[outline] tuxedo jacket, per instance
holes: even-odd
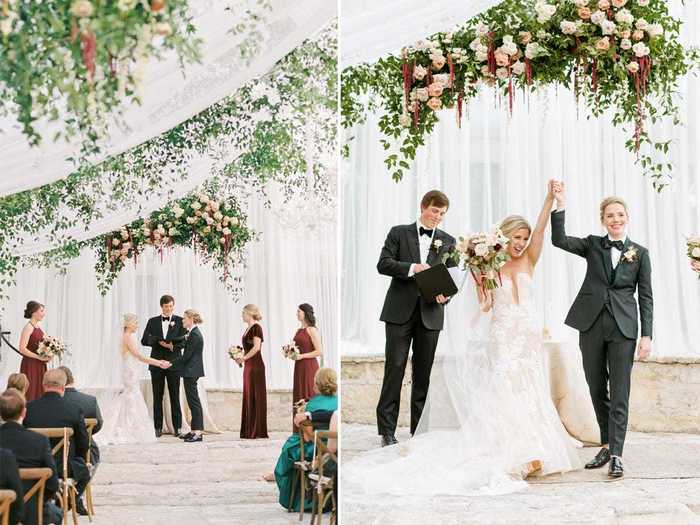
[[[429,303],[423,299],[413,276],[408,276],[411,265],[421,263],[417,223],[392,227],[388,234],[377,264],[377,269],[380,274],[392,277],[391,282],[386,294],[384,305],[380,317],[380,321],[397,324],[403,324],[409,322],[418,301],[424,326],[431,330],[442,330],[444,323],[444,306],[434,301]],[[443,254],[451,252],[455,244],[455,239],[444,231],[436,230],[428,254],[426,263],[431,266],[441,264]],[[452,261],[448,261],[448,267],[457,265]],[[439,248],[435,247],[435,241],[441,241]]]
[[[24,490],[19,475],[17,463],[14,454],[9,450],[0,447],[0,489],[14,491],[16,496],[15,501],[11,504],[10,509],[9,524],[14,525],[23,522],[25,514],[25,506],[23,502]]]
[[[150,357],[154,359],[172,361],[180,355],[182,346],[183,338],[186,332],[183,326],[181,317],[172,314],[167,333],[163,334],[162,321],[162,315],[148,319],[141,341],[141,345],[151,347]],[[171,351],[161,346],[158,341],[172,341],[175,348]],[[149,364],[149,371],[159,371],[161,368]]]
[[[183,378],[193,378],[204,377],[203,354],[203,337],[198,327],[194,326],[191,330],[188,335],[183,338],[184,344],[184,350],[181,356],[176,357],[172,362],[174,367],[180,374]]]
[[[551,213],[553,245],[587,259],[587,270],[583,283],[566,317],[566,324],[584,333],[591,327],[606,304],[609,304],[610,310],[622,334],[629,339],[637,339],[641,319],[641,336],[652,336],[653,314],[653,298],[651,280],[651,265],[648,250],[627,238],[624,244],[621,256],[613,276],[610,249],[604,248],[604,237],[593,235],[583,238],[567,236],[565,230],[565,211]],[[626,259],[625,253],[629,250],[637,251],[630,261]],[[635,298],[635,290],[638,294],[639,306]]]
[[[65,388],[64,399],[78,406],[82,409],[85,418],[92,418],[97,419],[97,424],[93,430],[93,435],[99,432],[103,424],[103,420],[99,406],[96,397],[79,391],[74,388]],[[90,443],[91,459],[91,464],[98,465],[100,458],[100,451],[94,439]]]
[[[84,413],[80,407],[68,401],[57,393],[47,392],[42,397],[27,404],[27,413],[23,423],[26,428],[54,428],[67,427],[72,428],[74,433],[71,439],[70,454],[71,462],[76,459],[83,463],[88,447],[88,437],[84,419]]]

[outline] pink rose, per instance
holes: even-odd
[[[642,40],[644,37],[644,31],[638,29],[634,31],[632,35],[632,39],[638,41]]]
[[[631,73],[633,74],[638,72],[640,68],[638,63],[636,61],[634,62],[630,62],[627,66],[627,70]]]
[[[434,111],[441,109],[442,105],[441,99],[433,97],[435,98],[430,98],[428,102],[427,103],[428,107]]]
[[[443,68],[446,63],[446,59],[444,56],[440,55],[433,55],[432,58],[432,66],[434,70],[439,70]]]
[[[597,5],[599,10],[605,11],[610,8],[610,1],[608,0],[599,0],[598,4]]]
[[[496,70],[496,76],[501,79],[506,79],[510,76],[509,75],[508,69],[504,67],[501,67]]]
[[[627,0],[611,0],[613,6],[619,9],[620,8],[622,8],[627,2]]]
[[[419,88],[417,89],[416,90],[416,95],[418,99],[419,100],[426,103],[429,97],[429,92],[428,88]]]
[[[520,31],[519,34],[520,40],[522,44],[528,44],[532,39],[532,35],[530,32],[524,31]]]
[[[607,37],[603,37],[597,41],[595,46],[596,48],[599,52],[604,52],[610,49],[610,43]]]
[[[439,97],[442,95],[444,88],[443,84],[439,82],[434,82],[428,86],[428,95],[431,97]]]
[[[497,65],[503,67],[509,65],[510,59],[509,55],[506,53],[502,51],[496,51],[495,53],[495,57]]]
[[[423,80],[427,73],[427,69],[420,65],[416,65],[413,71],[413,78],[418,81]]]
[[[631,31],[628,29],[626,29],[621,31],[617,34],[623,39],[629,39],[631,36]]]
[[[578,11],[579,17],[584,20],[588,20],[591,16],[591,12],[590,8],[586,7],[580,7]]]

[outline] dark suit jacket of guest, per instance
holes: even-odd
[[[184,339],[184,350],[182,356],[175,358],[172,362],[174,367],[180,374],[184,378],[193,378],[204,377],[203,356],[203,337],[198,327],[194,326],[189,333]]]
[[[0,489],[15,491],[16,497],[10,508],[9,524],[14,525],[23,521],[25,513],[23,499],[24,493],[18,470],[17,463],[13,453],[9,450],[0,448]]]
[[[93,430],[93,435],[98,433],[102,427],[103,423],[103,419],[101,413],[96,397],[79,391],[72,387],[65,389],[64,399],[79,406],[82,410],[85,418],[92,418],[97,419],[97,424]],[[100,452],[97,444],[93,439],[90,445],[91,461],[92,465],[98,465],[100,458]]]

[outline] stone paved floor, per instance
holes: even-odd
[[[548,477],[532,483],[525,492],[500,496],[412,498],[387,497],[381,507],[368,508],[361,497],[342,492],[341,521],[342,525],[357,524],[523,524],[616,524],[700,524],[700,434],[630,433],[628,437],[625,450],[626,477],[620,481],[609,482],[605,470],[581,471]],[[372,425],[344,424],[342,437],[343,461],[351,460],[363,451],[378,446],[378,438]],[[581,458],[587,461],[594,455],[597,449],[580,449]],[[405,430],[397,434],[399,441],[409,438]]]
[[[277,502],[278,493],[276,484],[261,480],[262,474],[272,471],[282,445],[289,433],[271,433],[268,440],[239,440],[237,433],[206,436],[204,444],[186,444],[170,436],[162,437],[158,443],[144,446],[121,445],[102,448],[102,462],[94,479],[95,525],[137,524],[152,525],[205,525],[254,524],[285,525],[298,524],[298,514],[288,514]],[[80,517],[80,524],[88,524],[88,517]]]

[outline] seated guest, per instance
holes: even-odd
[[[69,452],[69,470],[68,474],[76,483],[76,488],[79,496],[76,509],[80,515],[88,515],[80,497],[90,479],[90,474],[84,459],[88,448],[88,437],[82,409],[76,405],[64,399],[65,387],[67,379],[65,372],[59,369],[50,369],[43,375],[44,396],[28,403],[26,416],[24,422],[25,428],[58,428],[67,427],[73,429]],[[55,458],[57,468],[60,476],[62,476],[62,457],[59,452]]]
[[[26,398],[26,394],[29,388],[29,381],[27,377],[24,373],[11,373],[8,379],[7,385],[7,389],[13,388],[19,391]]]
[[[313,434],[306,436],[303,443],[299,440],[299,434],[295,433],[290,436],[284,444],[273,475],[268,475],[264,478],[270,481],[275,480],[280,491],[279,501],[282,506],[287,508],[290,496],[292,479],[295,474],[294,463],[301,459],[301,446],[304,446],[304,457],[310,459],[313,454]],[[327,368],[320,368],[314,376],[314,390],[316,394],[306,403],[305,411],[313,413],[318,410],[334,411],[338,409],[337,388],[337,378],[334,370]],[[295,511],[300,509],[298,492],[292,506]],[[305,510],[311,510],[311,501],[304,501]]]
[[[67,379],[65,390],[64,399],[79,406],[82,410],[85,418],[97,419],[97,423],[93,430],[93,435],[99,432],[103,424],[103,420],[99,406],[96,397],[91,395],[80,392],[75,388],[75,380],[72,372],[67,366],[61,366],[57,368],[63,370],[66,375]],[[93,466],[93,474],[100,460],[100,454],[99,449],[94,439],[90,443],[90,461]]]
[[[59,483],[49,441],[45,436],[28,430],[21,425],[26,414],[26,402],[22,394],[17,389],[9,389],[0,396],[0,415],[5,422],[0,428],[0,442],[3,447],[13,452],[19,468],[50,468],[53,474],[46,482],[45,488],[44,523],[60,523],[62,519],[61,513],[57,506],[48,500],[58,491]],[[34,525],[37,521],[37,498],[32,496],[25,508],[24,525]],[[25,493],[30,490],[35,480],[27,480],[22,483]]]
[[[15,457],[11,451],[0,448],[0,489],[14,491],[16,496],[14,501],[10,507],[9,524],[14,525],[21,524],[23,520],[25,511],[23,500],[24,494]]]

